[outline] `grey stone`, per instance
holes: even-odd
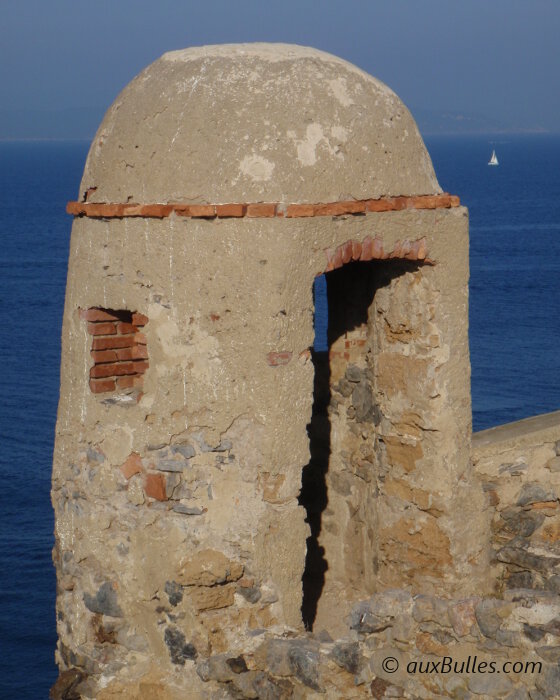
[[[105,460],[105,455],[101,452],[91,447],[87,448],[87,457],[88,461],[96,463],[103,463]]]
[[[517,506],[523,506],[538,502],[551,502],[557,500],[556,494],[552,491],[548,491],[537,482],[531,482],[523,485],[517,501]]]
[[[546,516],[541,513],[527,512],[515,507],[510,507],[501,512],[501,516],[506,522],[509,529],[516,535],[523,537],[530,537],[533,533],[544,521]]]
[[[311,646],[303,644],[293,644],[288,653],[288,656],[292,673],[305,685],[317,691],[322,691],[319,682],[318,666],[319,660],[319,654],[317,649],[313,649]]]
[[[519,546],[506,545],[497,552],[497,560],[507,563],[514,564],[522,568],[542,572],[548,572],[560,562],[560,558],[531,553],[528,549],[529,543],[523,543]]]
[[[244,656],[240,655],[236,657],[231,657],[226,659],[227,664],[235,674],[247,673],[248,669]]]
[[[432,621],[442,625],[449,626],[448,611],[449,602],[435,596],[424,594],[419,594],[414,597],[413,617],[418,622]]]
[[[331,472],[328,477],[329,483],[335,491],[339,494],[343,496],[349,496],[351,492],[352,479],[350,475],[346,472]]]
[[[538,647],[536,649],[537,654],[546,661],[554,663],[560,662],[560,646],[544,646]]]
[[[259,587],[240,587],[236,590],[247,602],[251,603],[255,603],[259,601],[262,595]]]
[[[520,463],[511,463],[500,465],[499,470],[500,474],[506,473],[512,476],[518,476],[523,474],[527,471],[528,467],[527,463],[522,462]]]
[[[515,689],[510,693],[506,696],[505,700],[530,700],[530,696],[525,688],[520,687]]]
[[[174,494],[175,489],[178,487],[181,482],[181,475],[178,473],[169,473],[166,478],[166,494],[168,499],[172,499]]]
[[[170,472],[182,472],[188,463],[183,460],[167,459],[161,459],[156,462],[155,466],[159,471]]]
[[[381,631],[392,625],[396,617],[412,607],[412,597],[408,592],[401,590],[390,590],[376,594],[369,599],[356,604],[350,614],[350,627],[362,633],[372,633]]]
[[[113,617],[122,617],[123,613],[118,604],[116,590],[112,582],[105,582],[100,587],[94,596],[84,592],[83,599],[86,607],[92,612]]]
[[[520,572],[515,572],[511,574],[507,579],[506,584],[508,588],[528,588],[535,587],[536,579],[535,574],[531,572],[525,571]]]
[[[174,607],[178,605],[178,603],[182,601],[183,597],[183,589],[181,585],[175,581],[166,581],[164,589],[169,598],[169,603]]]
[[[544,696],[541,692],[534,688],[533,688],[529,690],[529,694],[530,700],[550,700],[550,699]]]
[[[172,510],[180,514],[189,515],[201,515],[205,513],[205,509],[197,507],[189,506],[179,503],[173,505]]]
[[[354,383],[358,383],[365,379],[365,372],[355,365],[351,364],[347,368],[345,374],[345,378],[350,382]]]
[[[230,682],[235,676],[235,672],[228,663],[228,657],[226,653],[212,656],[197,663],[197,672],[200,678],[205,682],[211,680],[219,682]]]
[[[537,688],[539,690],[544,694],[545,698],[558,698],[560,695],[560,666],[557,664],[545,664],[542,673],[536,673],[534,677]]]
[[[169,626],[165,630],[164,639],[169,651],[171,662],[177,665],[184,665],[186,660],[194,660],[197,656],[197,651],[192,643],[187,643],[185,636],[178,628]]]
[[[262,671],[252,671],[235,676],[231,684],[234,688],[243,693],[242,697],[247,698],[258,698],[258,700],[288,700],[294,697],[294,685],[287,679],[274,679],[270,677]]]
[[[373,415],[372,411],[373,407],[373,400],[371,387],[365,383],[359,383],[354,389],[352,393],[352,405],[355,410],[355,417],[358,422],[365,422],[373,419]]]
[[[523,632],[526,637],[532,641],[539,641],[543,638],[546,633],[541,627],[536,626],[525,623],[523,625]]]
[[[268,642],[266,654],[268,669],[272,674],[282,676],[295,675],[303,684],[316,690],[320,690],[318,673],[319,653],[319,644],[311,640],[303,640],[299,639],[291,640],[273,639]]]
[[[189,459],[195,456],[196,454],[195,448],[188,444],[177,444],[171,446],[171,451],[173,455],[179,454],[186,459]]]
[[[359,673],[365,661],[360,653],[360,647],[358,642],[351,642],[349,643],[342,643],[336,644],[332,650],[331,654],[335,662],[350,673],[355,674]]]
[[[502,619],[498,616],[497,611],[503,604],[496,600],[492,599],[484,599],[475,607],[475,616],[480,629],[485,636],[490,638],[494,638],[501,625]]]
[[[343,377],[335,388],[342,396],[347,397],[351,396],[354,388],[353,384]]]
[[[498,673],[475,673],[470,676],[468,680],[468,688],[474,693],[480,695],[488,695],[492,697],[502,697],[508,693],[512,688],[512,683],[506,675]]]
[[[231,441],[232,440],[226,439],[221,441],[217,447],[214,447],[212,451],[217,452],[224,452],[229,450],[232,449],[233,445]]]
[[[560,574],[555,574],[557,575],[552,576],[546,580],[546,588],[551,591],[556,592],[554,593],[560,594]]]

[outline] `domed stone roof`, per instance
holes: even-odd
[[[304,47],[279,44],[243,44],[198,47],[167,53],[144,70],[122,92],[107,113],[92,143],[81,186],[81,194],[93,187],[88,202],[180,202],[203,203],[252,202],[322,202],[390,196],[432,194],[441,192],[428,154],[415,123],[405,105],[387,86],[353,65],[327,53]]]

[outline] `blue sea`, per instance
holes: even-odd
[[[0,699],[44,700],[57,675],[53,656],[56,642],[54,605],[55,578],[51,560],[53,521],[49,495],[51,464],[59,382],[60,337],[71,218],[65,214],[65,201],[75,199],[88,146],[85,142],[25,142],[0,144],[0,354],[4,374],[0,405]],[[442,188],[459,196],[470,211],[470,343],[472,370],[473,426],[477,430],[560,408],[560,136],[527,135],[496,137],[433,137],[426,140]],[[485,165],[494,147],[501,163],[496,169]]]

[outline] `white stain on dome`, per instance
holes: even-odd
[[[327,81],[331,91],[335,98],[339,101],[342,106],[347,107],[355,103],[354,102],[348,93],[347,86],[347,82],[345,78],[339,76],[339,78]]]
[[[275,164],[261,156],[257,155],[252,155],[250,156],[246,156],[241,162],[239,168],[241,173],[256,182],[267,181],[271,179]]]

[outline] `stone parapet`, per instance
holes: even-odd
[[[480,476],[492,516],[491,544],[493,551],[493,566],[497,589],[501,591],[521,587],[560,593],[560,411],[534,417],[477,433],[473,437],[473,460],[476,471]]]

